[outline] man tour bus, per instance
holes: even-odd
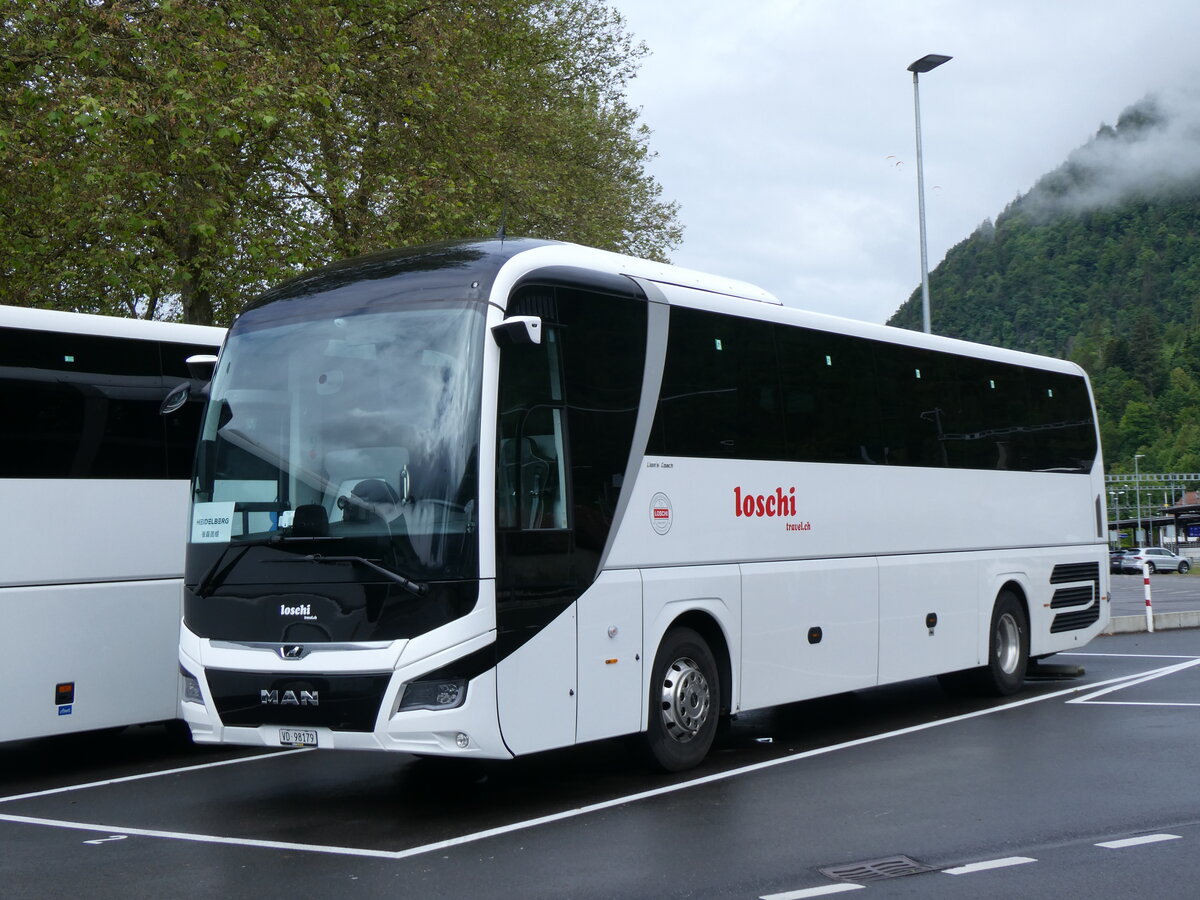
[[[526,239],[440,245],[355,258],[296,278],[254,300],[230,330],[213,380],[197,458],[180,649],[185,717],[196,741],[299,747],[380,749],[446,756],[503,758],[616,736],[637,735],[658,767],[679,771],[704,759],[720,720],[742,711],[927,676],[1005,696],[1021,687],[1029,660],[1085,645],[1109,619],[1102,471],[1094,407],[1085,373],[1068,362],[786,308],[751,285],[574,245]]]
[[[197,393],[189,404],[184,391],[176,394],[179,402],[160,416],[163,399],[181,383],[201,387],[206,371],[191,372],[201,357],[215,361],[224,329],[38,309],[0,307],[0,504],[5,512],[0,523],[0,659],[0,742],[177,719],[179,712],[176,644],[182,610],[182,582],[190,479],[203,406]]]

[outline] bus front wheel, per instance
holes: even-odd
[[[720,707],[720,685],[718,669],[711,651],[703,637],[690,628],[678,627],[667,632],[655,657],[649,693],[649,722],[644,738],[645,749],[651,763],[665,771],[682,771],[698,765],[708,753],[716,733]]]

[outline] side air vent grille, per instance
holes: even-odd
[[[1051,608],[1056,609],[1078,606],[1088,604],[1093,600],[1095,592],[1092,586],[1064,588],[1055,591],[1051,602]]]
[[[1093,562],[1085,563],[1061,564],[1054,567],[1050,580],[1051,584],[1087,581],[1099,581],[1099,563]]]
[[[1095,623],[1099,618],[1099,604],[1097,603],[1084,610],[1056,615],[1050,629],[1051,633],[1058,633],[1086,628]]]
[[[1058,589],[1054,592],[1051,602],[1052,610],[1090,604],[1085,608],[1055,615],[1050,628],[1051,634],[1084,629],[1096,623],[1100,615],[1100,570],[1098,562],[1085,563],[1063,564],[1054,567],[1050,579],[1051,584],[1090,582],[1086,585],[1077,584],[1071,587]]]

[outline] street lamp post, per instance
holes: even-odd
[[[916,123],[916,142],[918,185],[920,245],[922,292],[922,311],[923,331],[931,334],[931,322],[928,274],[923,167],[918,75],[928,72],[950,60],[950,56],[935,54],[929,54],[908,65],[907,70],[913,73],[915,119]]]
[[[1134,454],[1135,472],[1135,491],[1137,506],[1137,528],[1138,536],[1136,540],[1137,546],[1144,546],[1141,509],[1140,500],[1140,473],[1138,460],[1145,457],[1143,454]]]

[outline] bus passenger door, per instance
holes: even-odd
[[[499,386],[497,468],[497,711],[504,742],[515,755],[574,744],[576,717],[576,600],[579,590],[567,504],[565,416],[558,342],[555,328],[546,327],[541,344],[516,344],[502,347]]]
[[[632,463],[635,430],[643,405],[644,381],[649,312],[641,289],[628,279],[604,276],[598,285],[555,269],[544,283],[534,278],[514,290],[506,311],[509,316],[536,316],[542,323],[540,343],[516,341],[501,347],[497,423],[497,596],[499,716],[502,732],[511,750],[526,752],[639,731],[642,723],[642,584],[637,571],[603,571],[604,557]],[[657,314],[665,331],[666,306]]]

